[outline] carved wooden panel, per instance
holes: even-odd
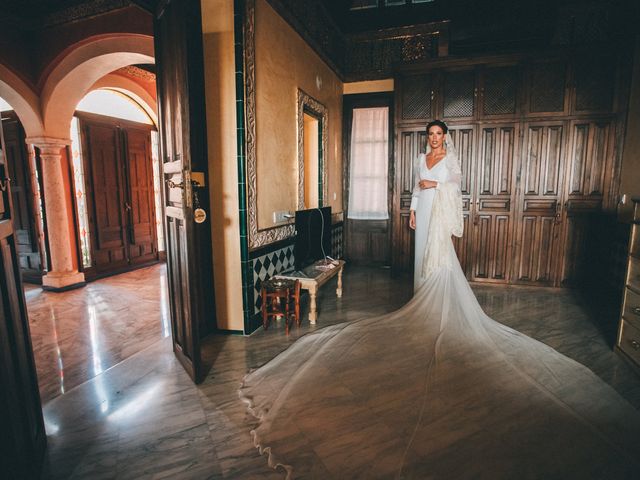
[[[568,195],[573,196],[603,196],[605,192],[606,167],[610,156],[611,126],[609,122],[573,122],[572,129],[571,152],[568,165]]]
[[[566,63],[562,60],[557,60],[546,62],[536,62],[530,65],[528,74],[529,96],[529,113],[560,113],[565,111],[565,107]]]
[[[400,100],[401,108],[401,117],[406,120],[415,119],[428,119],[432,117],[432,109],[433,93],[432,76],[428,74],[423,75],[414,75],[403,77],[401,81],[401,96]]]
[[[461,189],[463,196],[471,194],[472,175],[471,171],[474,160],[474,128],[471,126],[449,126],[449,134],[455,145],[460,160],[462,172]]]
[[[475,83],[475,70],[465,70],[463,71],[453,71],[445,72],[443,76],[443,117],[448,119],[473,117],[475,110],[475,100],[476,96]]]
[[[529,214],[522,217],[518,241],[520,249],[515,263],[516,269],[514,281],[518,283],[526,283],[552,285],[555,279],[556,257],[557,229],[554,212],[549,215],[533,215]]]
[[[476,281],[507,281],[509,276],[510,263],[510,247],[512,224],[510,215],[500,214],[478,213],[476,219],[476,224],[474,230],[473,261],[472,279]]]
[[[526,134],[525,153],[523,165],[523,191],[525,195],[555,195],[559,194],[562,156],[563,124],[547,125],[540,124],[538,125],[529,125]]]
[[[519,72],[517,66],[504,66],[502,67],[494,67],[486,69],[483,73],[482,100],[482,113],[484,116],[507,115],[516,113],[517,98],[519,79]]]

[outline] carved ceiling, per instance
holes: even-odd
[[[2,0],[2,7],[0,11],[0,22],[6,23],[10,22],[16,24],[23,29],[32,30],[44,27],[62,24],[79,20],[133,5],[137,5],[148,10],[152,9],[157,0]]]

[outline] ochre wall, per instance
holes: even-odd
[[[343,92],[345,95],[352,94],[379,93],[378,92],[394,92],[394,79],[384,79],[382,80],[364,81],[358,82],[344,83]]]
[[[333,213],[342,212],[342,158],[341,154],[342,98],[342,82],[289,25],[263,0],[257,0],[255,27],[256,66],[257,205],[258,228],[273,227],[273,211],[295,211],[297,207],[298,164],[297,141],[297,92],[299,88],[325,106],[328,111],[328,154],[325,158],[327,171],[328,197],[324,204],[331,206]]]
[[[233,0],[202,0],[203,43],[205,67],[205,87],[208,137],[209,173],[211,208],[211,220],[214,266],[216,304],[218,328],[243,331],[243,314],[238,205],[238,192],[236,132],[236,106],[233,13]]]
[[[628,198],[632,196],[640,197],[640,34],[636,38],[633,72],[626,129],[626,134],[624,137],[624,147],[622,159],[622,167],[620,189],[620,195],[626,194]],[[622,220],[626,220],[630,215],[631,202],[628,199],[625,205],[621,205],[620,215]]]

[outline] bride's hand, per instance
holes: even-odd
[[[435,188],[437,186],[437,182],[435,181],[429,180],[423,179],[425,180],[420,180],[419,185],[420,188],[423,189]]]
[[[416,223],[415,212],[414,210],[410,210],[410,214],[409,225],[411,229],[415,230],[416,228]]]

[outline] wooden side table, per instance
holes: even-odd
[[[272,277],[278,279],[299,280],[301,287],[309,292],[310,298],[310,305],[309,318],[310,324],[316,324],[317,318],[317,310],[316,299],[319,288],[335,276],[339,277],[338,278],[336,293],[337,298],[342,298],[342,275],[344,266],[346,262],[343,260],[338,260],[333,263],[333,268],[328,268],[322,260],[302,270],[306,277],[302,277],[287,275],[279,275]]]

